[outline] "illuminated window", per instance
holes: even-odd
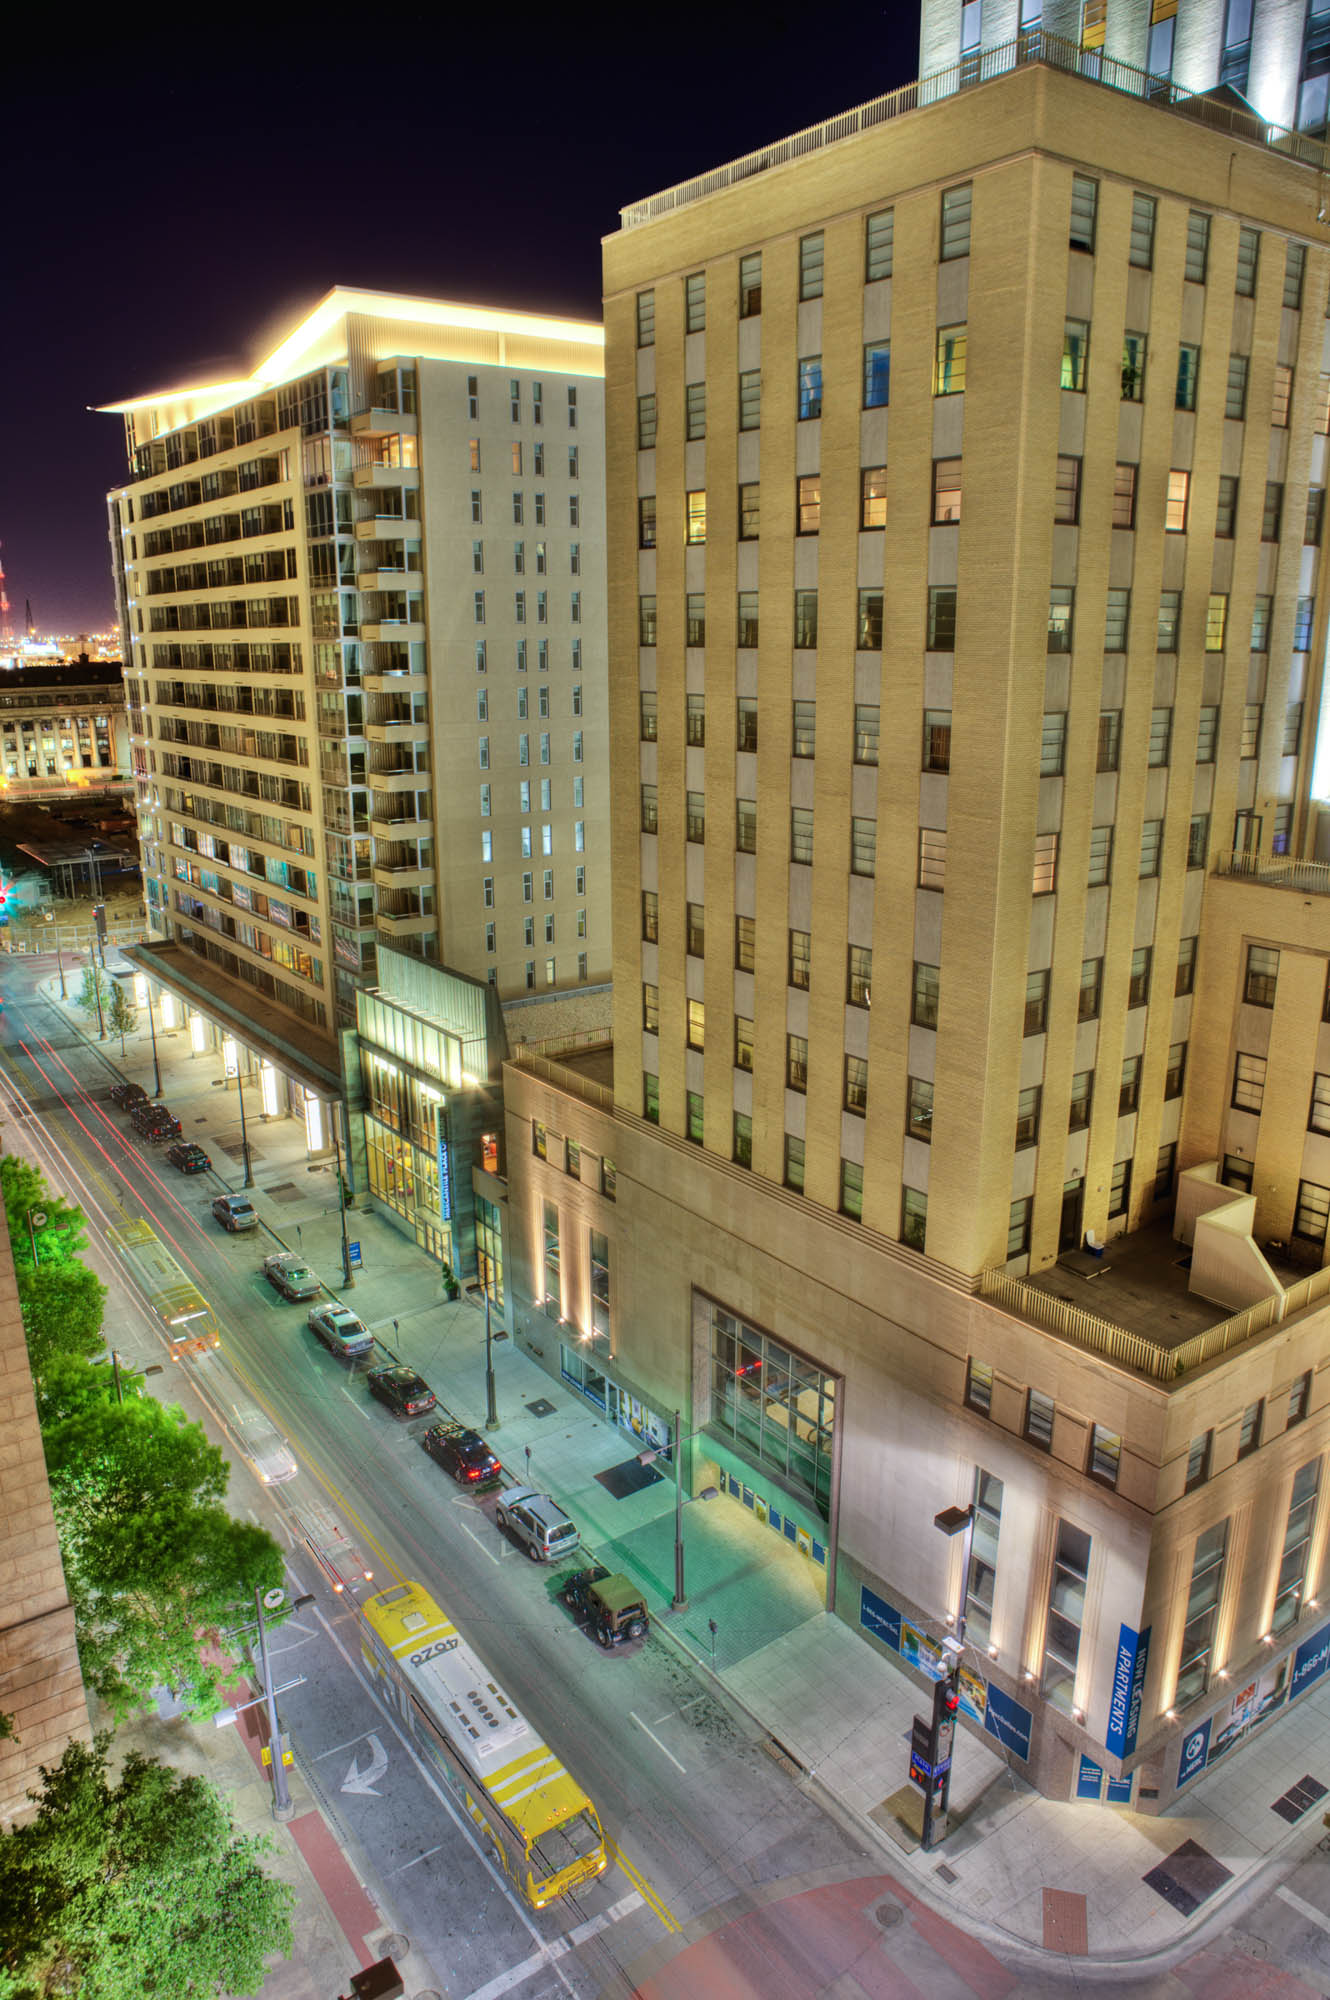
[[[966,383],[967,341],[967,326],[961,325],[939,328],[937,335],[934,378],[934,394],[941,395],[963,393]]]
[[[1171,469],[1168,476],[1165,511],[1165,530],[1171,533],[1182,533],[1186,531],[1190,483],[1190,474],[1187,470]]]

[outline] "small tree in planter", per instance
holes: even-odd
[[[131,990],[125,983],[114,979],[111,983],[107,1020],[111,1031],[120,1036],[122,1059],[125,1055],[125,1037],[136,1030],[138,1010]]]

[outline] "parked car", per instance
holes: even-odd
[[[433,1425],[421,1440],[424,1450],[460,1484],[467,1484],[480,1488],[498,1483],[502,1476],[501,1464],[481,1434],[452,1420]]]
[[[528,1487],[516,1486],[503,1489],[496,1510],[496,1522],[500,1529],[509,1532],[534,1562],[556,1559],[572,1552],[581,1543],[580,1531],[553,1499]]]
[[[321,1282],[298,1255],[284,1250],[270,1253],[263,1260],[261,1268],[264,1276],[288,1301],[297,1302],[313,1297],[323,1289]]]
[[[212,1214],[229,1232],[234,1233],[257,1229],[260,1220],[250,1198],[246,1194],[236,1193],[217,1196],[211,1203]]]
[[[109,1101],[120,1108],[128,1110],[136,1104],[148,1101],[148,1094],[143,1086],[133,1082],[123,1081],[112,1087],[109,1093]]]
[[[181,1123],[164,1104],[144,1099],[131,1106],[131,1120],[136,1130],[154,1144],[177,1139],[181,1136]]]
[[[642,1637],[649,1627],[649,1613],[642,1590],[624,1574],[608,1572],[603,1565],[595,1564],[568,1577],[558,1593],[579,1624],[589,1629],[601,1645],[607,1648]]]
[[[308,1325],[325,1347],[336,1355],[352,1358],[372,1351],[375,1343],[370,1331],[351,1309],[339,1303],[328,1302],[312,1307],[308,1315]]]
[[[211,1160],[202,1147],[192,1142],[178,1141],[169,1147],[165,1156],[167,1161],[183,1173],[191,1175],[207,1171],[211,1168]]]
[[[426,1413],[436,1407],[436,1397],[416,1371],[403,1364],[392,1363],[369,1370],[365,1378],[371,1395],[382,1402],[400,1417],[410,1417]]]

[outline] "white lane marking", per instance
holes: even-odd
[[[369,1731],[365,1731],[356,1737],[315,1755],[314,1761],[319,1761],[325,1758],[339,1755],[349,1748],[362,1742]]]
[[[341,1392],[351,1405],[353,1409],[367,1421],[372,1421],[369,1412],[363,1408],[343,1385],[341,1388]]]
[[[1280,1886],[1275,1892],[1278,1897],[1324,1931],[1330,1932],[1330,1917],[1286,1887]]]
[[[381,1797],[375,1786],[388,1770],[388,1755],[377,1733],[370,1733],[368,1740],[370,1759],[367,1769],[361,1772],[358,1755],[354,1756],[340,1789],[344,1792]]]
[[[434,1847],[426,1850],[409,1861],[390,1871],[390,1875],[395,1875],[403,1872],[441,1851],[444,1844],[440,1843]]]
[[[502,1558],[498,1555],[469,1528],[464,1521],[459,1521],[458,1525],[496,1566],[501,1562]]]
[[[668,1749],[653,1732],[651,1728],[646,1724],[633,1712],[628,1711],[630,1718],[650,1739],[657,1747],[681,1773],[685,1773],[686,1767]]]
[[[643,1904],[643,1897],[635,1890],[603,1912],[549,1943],[529,1959],[497,1975],[483,1986],[473,1990],[467,2000],[495,2000],[532,1977],[535,1973],[566,1955]]]

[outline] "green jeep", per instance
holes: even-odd
[[[559,1594],[580,1625],[589,1627],[601,1645],[608,1649],[625,1641],[641,1638],[650,1626],[648,1609],[641,1589],[624,1574],[613,1574],[598,1564],[575,1573],[562,1585]]]

